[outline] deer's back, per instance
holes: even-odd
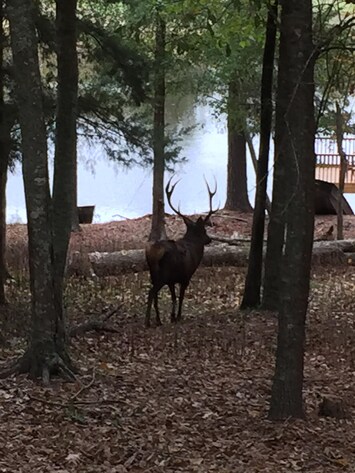
[[[177,241],[169,240],[164,240],[157,242],[147,244],[146,249],[146,257],[151,276],[153,283],[160,280],[166,284],[173,283],[183,283],[187,284],[200,263],[203,255],[203,245],[196,242],[192,242],[182,239]]]

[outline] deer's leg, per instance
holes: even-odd
[[[154,286],[149,290],[148,298],[146,314],[145,321],[145,325],[146,327],[150,327],[150,322],[151,308],[154,296],[154,291],[155,293]]]
[[[159,314],[158,303],[158,293],[161,288],[164,285],[153,285],[149,292],[148,297],[147,307],[145,321],[145,325],[146,327],[150,327],[150,323],[151,307],[154,300],[154,304],[156,315],[156,321],[157,325],[162,325]]]
[[[169,284],[169,287],[172,299],[172,307],[171,318],[171,322],[175,322],[176,321],[176,317],[175,313],[176,309],[176,299],[175,284]]]
[[[157,326],[161,326],[162,324],[159,313],[158,302],[158,293],[162,286],[160,286],[156,291],[155,289],[154,296],[154,306],[156,314],[156,322]]]
[[[177,319],[177,321],[181,320],[182,312],[182,307],[184,296],[187,286],[186,284],[181,284],[180,286],[179,303]]]

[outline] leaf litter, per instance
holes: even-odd
[[[117,332],[89,332],[71,339],[71,353],[80,371],[77,383],[68,383],[55,378],[48,388],[19,376],[0,381],[0,472],[92,472],[131,473],[216,472],[220,473],[289,472],[325,473],[355,470],[354,387],[355,376],[354,295],[355,278],[351,267],[315,271],[312,275],[310,304],[307,325],[304,393],[307,419],[272,424],[267,418],[274,364],[277,323],[275,314],[255,311],[241,313],[238,309],[246,271],[236,268],[200,268],[194,277],[187,293],[182,325],[172,326],[169,321],[170,301],[168,291],[162,291],[160,303],[164,327],[146,330],[143,325],[145,303],[149,282],[147,273],[104,278],[93,281],[73,277],[67,282],[66,303],[70,325],[84,323],[93,316],[100,316],[120,307],[110,321]],[[7,289],[11,310],[1,324],[2,334],[0,352],[2,366],[24,349],[29,315],[27,310],[29,298],[27,281],[25,277]],[[322,396],[335,396],[345,402],[347,415],[344,420],[318,416],[318,407]]]

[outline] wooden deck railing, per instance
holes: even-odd
[[[335,140],[328,138],[321,137],[316,139],[315,147],[316,155],[316,179],[323,180],[334,184],[338,186],[339,185],[340,163],[340,157],[337,152],[337,145]],[[345,179],[345,193],[355,193],[355,138],[345,138],[343,141],[343,148],[346,154],[348,163]]]

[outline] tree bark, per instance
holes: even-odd
[[[347,170],[347,157],[344,151],[343,146],[343,138],[344,130],[342,113],[338,101],[336,104],[336,134],[337,148],[340,158],[339,181],[339,185],[338,189],[340,194],[338,202],[337,215],[337,239],[342,241],[343,237],[343,198],[345,183],[345,178]]]
[[[7,180],[8,164],[10,149],[10,137],[11,125],[5,114],[4,91],[4,40],[5,42],[3,26],[4,16],[3,0],[0,0],[0,305],[6,304],[5,285],[7,274],[6,255],[5,257],[6,249],[6,188]]]
[[[285,102],[279,100],[277,106],[284,120],[283,133],[278,135],[276,145],[283,144],[282,150],[287,162],[287,178],[283,185],[288,189],[287,200],[283,202],[283,222],[286,228],[285,252],[282,259],[279,307],[277,348],[275,374],[273,382],[269,415],[271,419],[285,419],[289,417],[297,418],[304,416],[302,395],[306,312],[307,311],[314,225],[314,186],[315,164],[314,142],[315,132],[314,109],[314,50],[312,40],[312,0],[282,0],[279,66],[279,93]]]
[[[166,239],[164,201],[164,179],[165,157],[165,62],[166,25],[164,20],[157,11],[156,20],[155,45],[154,94],[154,118],[153,141],[153,198],[152,225],[149,240],[156,241],[162,239]]]
[[[252,161],[255,173],[256,174],[257,174],[258,160],[253,142],[252,138],[250,134],[250,133],[245,132],[246,141],[248,146]],[[271,202],[269,197],[266,193],[265,207],[268,214],[269,215],[271,211]]]
[[[279,305],[281,262],[284,247],[285,231],[285,213],[291,195],[288,191],[287,181],[288,177],[287,160],[288,132],[286,120],[290,98],[289,87],[289,77],[286,69],[279,67],[277,83],[275,125],[275,147],[274,168],[272,204],[268,229],[267,248],[266,252],[263,291],[262,304],[263,308],[269,310],[277,310]]]
[[[53,234],[54,256],[54,277],[56,301],[58,316],[64,321],[60,326],[65,327],[62,299],[63,301],[63,285],[66,260],[71,231],[74,223],[78,218],[76,202],[76,179],[77,155],[76,151],[77,141],[76,127],[78,84],[78,64],[76,46],[77,41],[76,16],[77,0],[56,0],[56,34],[58,75],[55,154],[54,167],[53,196]]]
[[[267,185],[268,169],[273,107],[272,99],[273,74],[277,24],[277,17],[278,1],[270,5],[267,19],[265,44],[264,48],[261,90],[260,134],[260,142],[259,157],[257,165],[256,179],[257,183],[252,228],[252,237],[250,249],[249,262],[243,298],[241,306],[242,309],[253,307],[257,307],[260,303],[260,298],[263,256],[263,245],[265,225],[265,211],[267,195]]]
[[[4,118],[0,118],[0,305],[6,304],[5,285],[8,274],[6,258],[6,192],[9,156],[11,147],[11,124]],[[3,101],[1,105],[4,105]]]
[[[17,102],[19,106],[19,118],[22,138],[23,170],[28,225],[30,281],[32,304],[30,341],[28,349],[18,364],[18,371],[29,372],[32,377],[42,377],[45,382],[49,381],[50,374],[66,368],[70,363],[65,347],[63,320],[58,316],[57,305],[55,298],[52,222],[47,156],[47,143],[43,109],[41,83],[32,0],[8,0],[7,4],[10,27]]]
[[[251,212],[252,210],[248,197],[247,181],[246,158],[246,139],[244,131],[243,120],[237,119],[238,97],[238,85],[236,80],[232,80],[229,85],[228,102],[228,115],[227,119],[228,135],[228,154],[227,177],[227,197],[224,209],[229,210],[245,212]]]

